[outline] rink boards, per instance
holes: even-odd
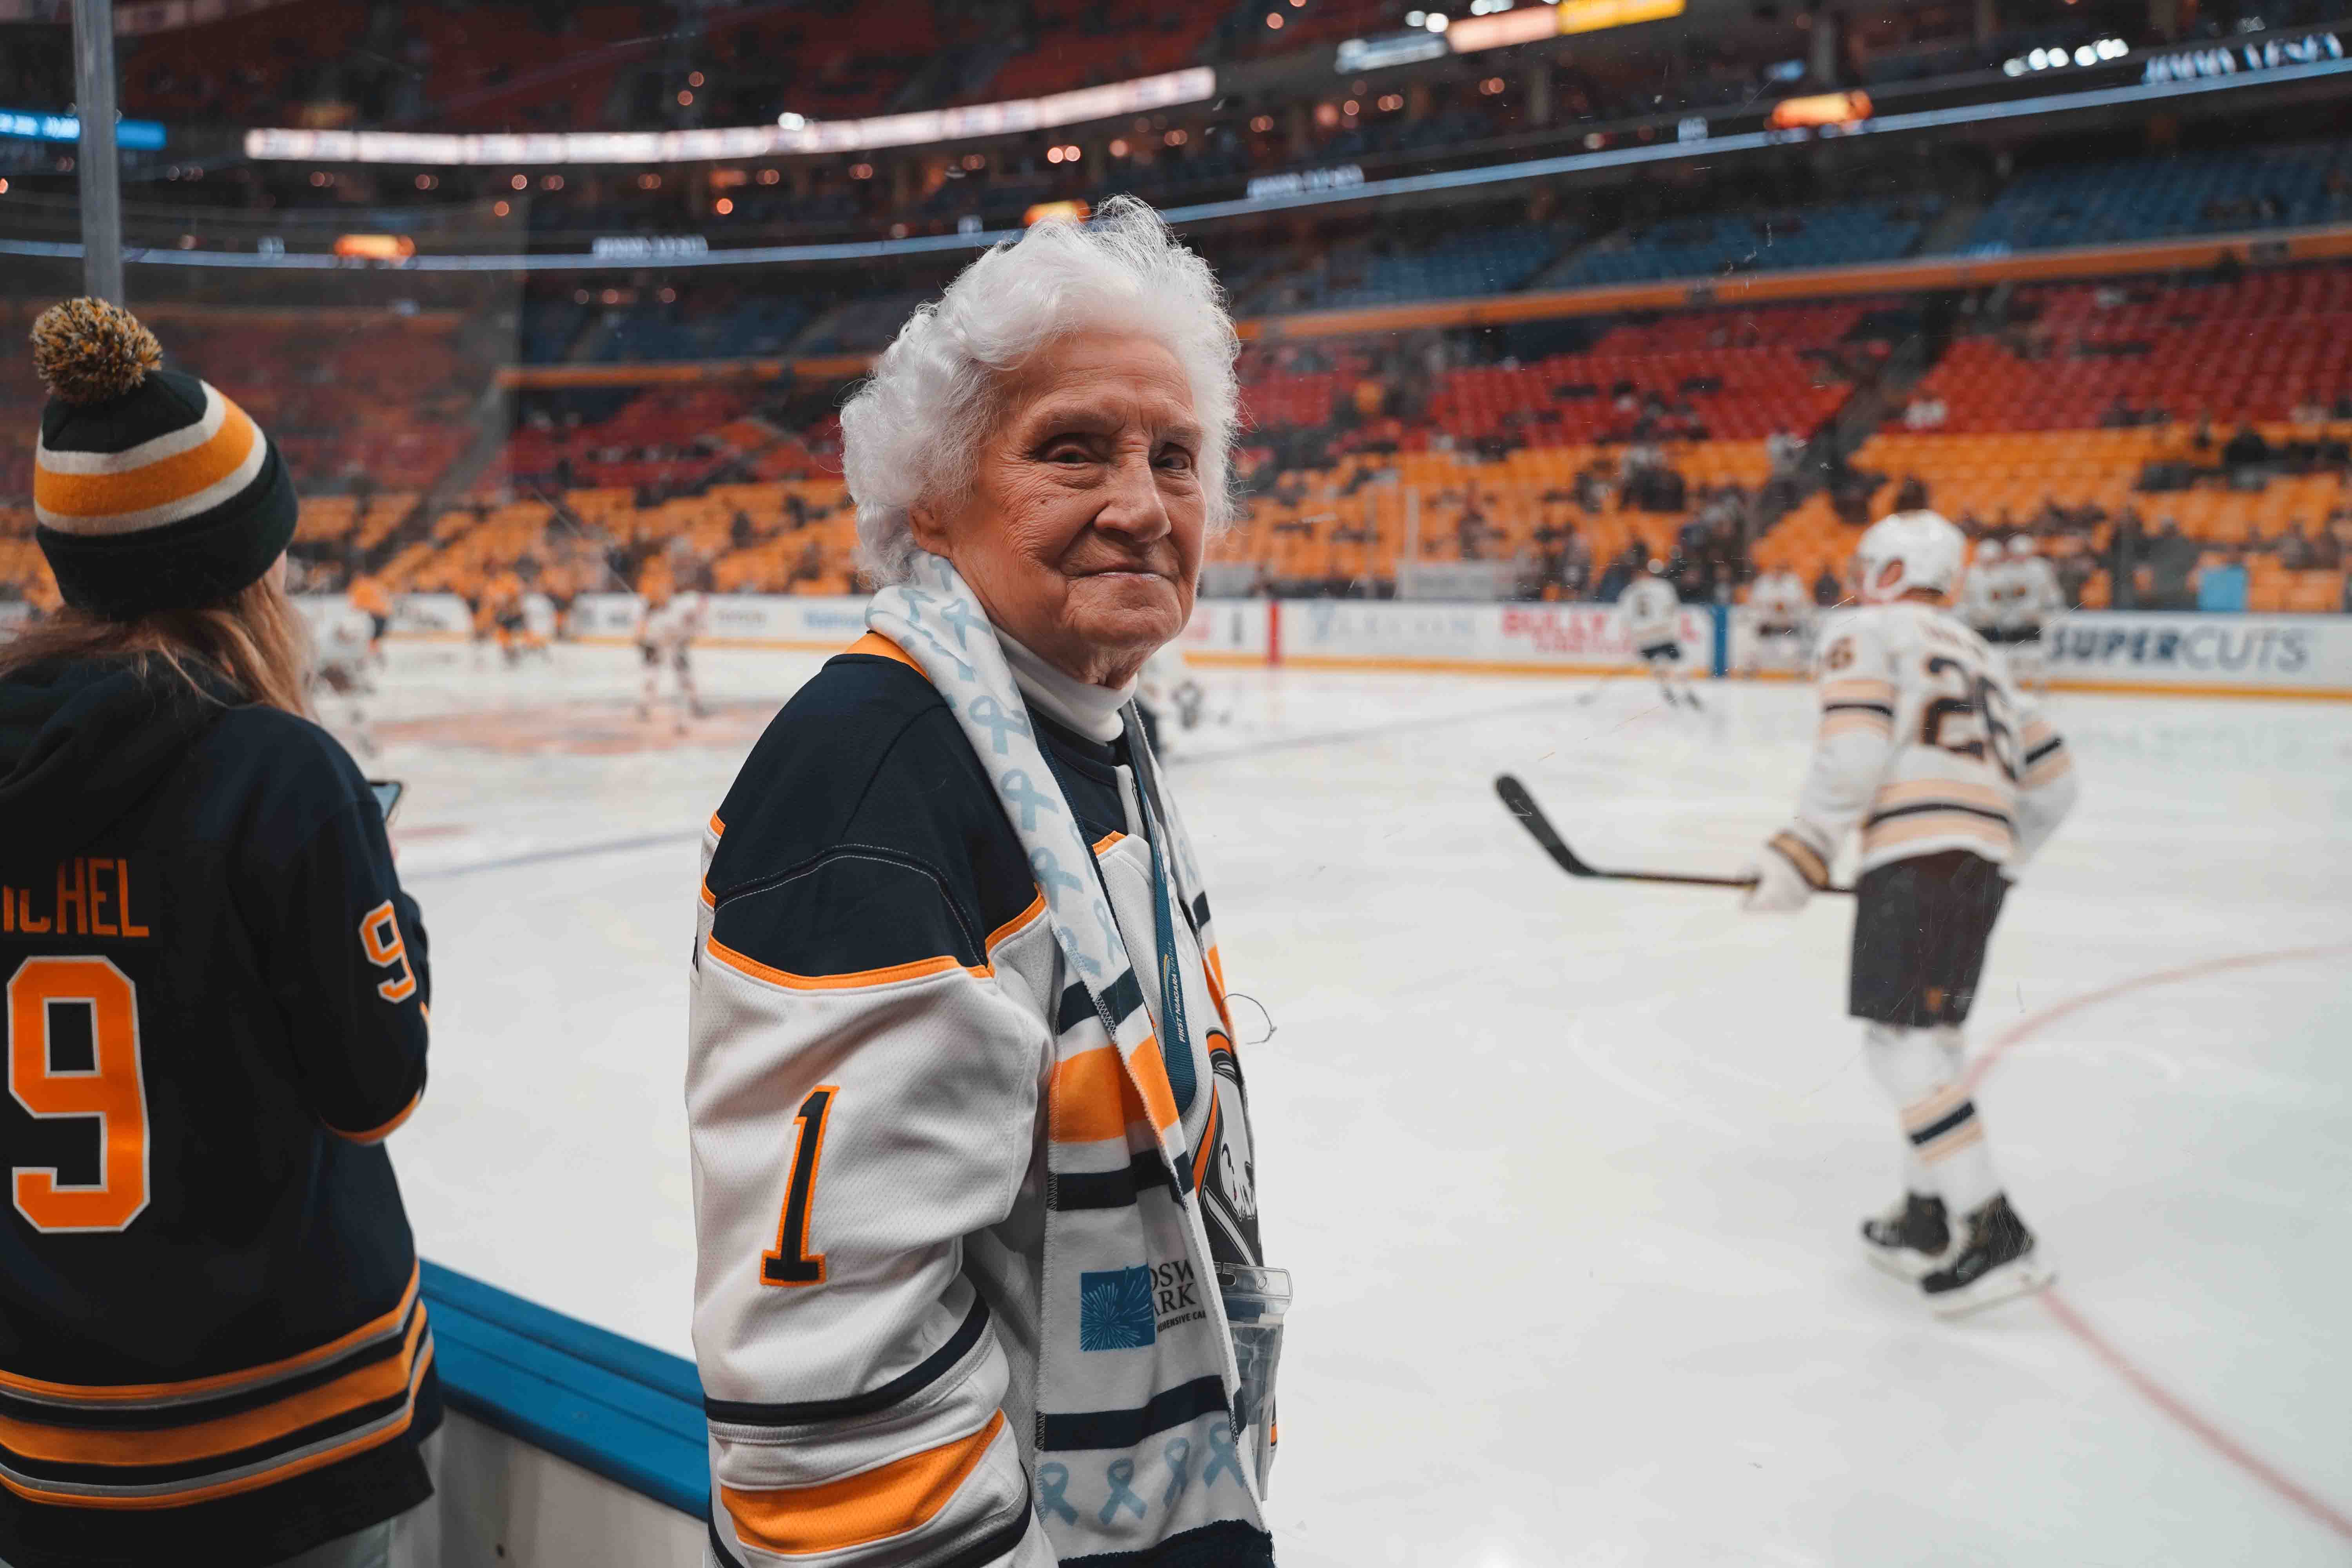
[[[1628,669],[1640,662],[1612,607],[1597,605],[1324,599],[1202,600],[1181,642],[1187,656],[1203,664],[1512,674],[1595,674]],[[2062,688],[2161,694],[2352,699],[2352,616],[2084,611],[2060,616],[2046,633],[2044,649],[2053,683]],[[711,596],[702,643],[820,652],[846,646],[865,629],[863,598],[742,595]],[[1796,674],[1800,656],[1793,647],[1757,647],[1753,614],[1744,606],[1690,605],[1682,609],[1678,636],[1685,668],[1720,676],[1735,672]],[[464,600],[454,595],[409,595],[395,605],[393,636],[443,639],[466,636],[472,618]],[[573,603],[570,631],[580,642],[614,643],[631,639],[641,610],[634,595],[587,595]],[[312,596],[304,602],[318,614],[341,603],[336,596]]]

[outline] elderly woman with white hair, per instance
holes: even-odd
[[[1211,273],[1142,203],[1116,200],[1088,226],[1049,222],[982,257],[908,321],[842,416],[865,563],[881,582],[864,637],[827,664],[774,720],[707,829],[688,1079],[699,1252],[695,1333],[711,1436],[713,1563],[1034,1568],[1068,1562],[1235,1568],[1274,1561],[1262,1503],[1274,1440],[1273,1377],[1288,1279],[1262,1259],[1249,1119],[1208,904],[1183,826],[1130,700],[1140,667],[1188,624],[1206,533],[1225,520],[1237,341]]]

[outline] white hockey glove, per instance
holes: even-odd
[[[1756,884],[1743,899],[1742,909],[1751,912],[1790,912],[1801,909],[1812,893],[1827,884],[1827,859],[1807,838],[1793,828],[1782,830],[1769,840],[1744,875],[1755,877]]]

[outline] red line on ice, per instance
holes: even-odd
[[[2154,1406],[2231,1463],[2340,1537],[2352,1541],[2352,1520],[2237,1441],[2141,1368],[2088,1322],[2069,1301],[2052,1289],[2044,1289],[2039,1299],[2055,1320]],[[2009,1051],[2050,1025],[2078,1011],[2135,991],[2237,969],[2301,959],[2352,953],[2352,945],[2334,944],[2237,955],[2202,962],[2128,979],[2065,1001],[2021,1019],[1995,1038],[1969,1068],[1964,1082],[1970,1092]]]

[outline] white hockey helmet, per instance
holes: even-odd
[[[1967,557],[1967,540],[1957,526],[1931,510],[1895,512],[1866,530],[1855,552],[1856,591],[1864,603],[1887,603],[1913,591],[1926,590],[1948,595],[1958,587]]]
[[[2008,553],[2012,559],[2022,559],[2031,557],[2038,553],[2038,543],[2031,534],[2020,532],[2010,537],[2006,546]]]
[[[1975,542],[1972,558],[1974,563],[1979,565],[1990,564],[2002,560],[2008,552],[2008,542],[2002,535],[1994,534],[1985,536]]]

